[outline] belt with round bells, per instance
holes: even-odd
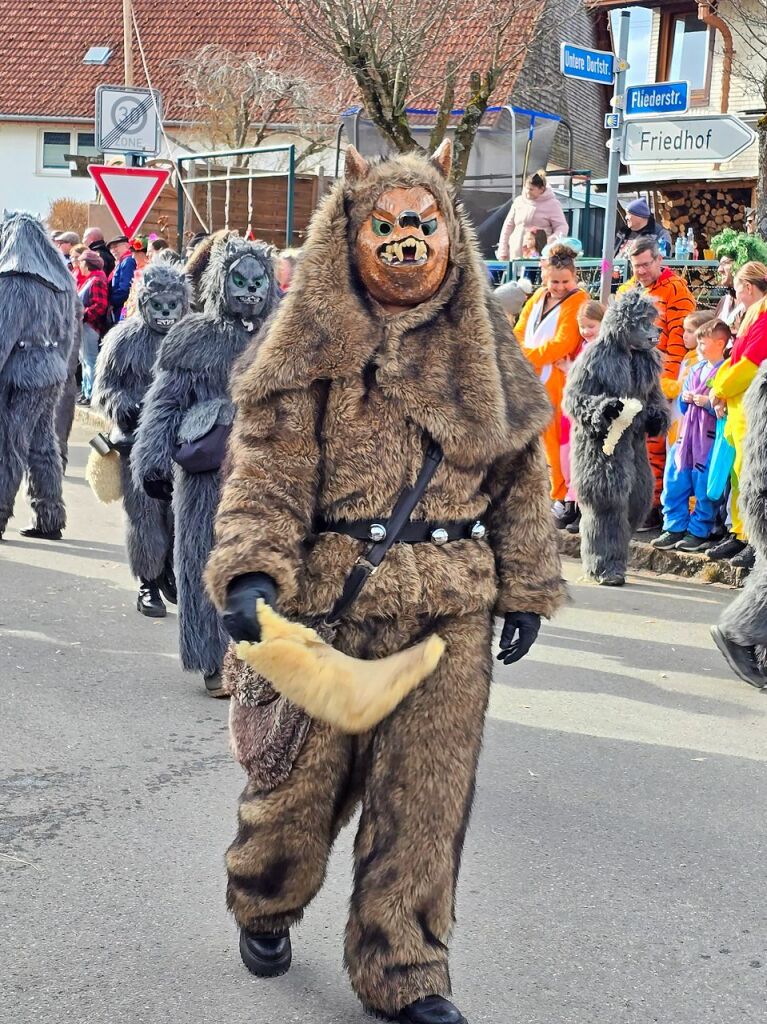
[[[453,541],[468,539],[478,541],[485,539],[487,535],[487,528],[481,520],[466,520],[441,522],[412,521],[405,524],[397,535],[395,542],[412,544],[430,542],[435,545],[440,546]],[[385,540],[389,533],[388,519],[379,519],[331,522],[321,519],[315,525],[316,532],[321,533],[327,532],[344,534],[358,540],[379,543]]]

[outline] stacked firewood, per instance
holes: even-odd
[[[658,206],[663,224],[672,233],[672,239],[680,233],[685,234],[691,225],[700,251],[709,246],[711,238],[727,226],[737,230],[745,230],[746,209],[752,205],[752,193],[750,188],[736,188],[730,189],[714,186],[708,190],[694,189],[665,190],[658,194]]]

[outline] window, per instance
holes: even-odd
[[[691,100],[693,105],[706,105],[709,101],[711,74],[713,59],[714,35],[708,26],[698,18],[697,14],[689,11],[664,12],[661,28],[658,69],[660,80],[673,81],[689,81],[691,85]]]
[[[69,169],[69,163],[64,156],[71,151],[71,137],[69,132],[60,132],[44,131],[43,136],[42,165],[43,169]]]
[[[626,76],[626,86],[642,84],[654,81],[654,74],[650,71],[649,62],[652,37],[653,13],[650,8],[632,6],[629,10],[629,42],[627,59],[630,66]],[[610,14],[610,26],[613,50],[617,55],[619,27],[621,16],[621,10],[612,10]]]
[[[94,133],[77,132],[77,154],[81,156],[96,157],[99,153],[95,145],[95,137]]]

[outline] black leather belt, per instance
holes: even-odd
[[[396,539],[396,543],[407,543],[411,544],[430,542],[439,546],[448,542],[466,539],[481,540],[486,537],[487,529],[480,520],[464,520],[466,521],[439,522],[411,521],[403,526]],[[385,519],[362,520],[329,522],[323,519],[315,523],[315,533],[329,532],[342,534],[363,541],[381,542],[386,539],[389,522]]]

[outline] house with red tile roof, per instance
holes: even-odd
[[[3,205],[46,212],[52,199],[63,196],[88,201],[94,197],[91,179],[72,177],[67,155],[95,156],[94,117],[96,88],[104,84],[124,84],[123,0],[0,0],[0,177]],[[238,53],[278,54],[288,67],[297,57],[306,62],[307,47],[271,0],[132,0],[139,33],[134,37],[133,84],[138,87],[151,86],[162,93],[166,134],[161,157],[210,147],[190,119],[190,92],[181,79],[180,65],[207,44],[218,44]],[[530,4],[529,17],[539,19],[543,30],[510,75],[501,103],[509,101],[558,116],[564,128],[557,131],[552,159],[562,167],[572,154],[574,164],[604,169],[602,116],[608,99],[604,87],[566,80],[559,74],[559,46],[564,31],[569,41],[582,45],[598,45],[595,25],[582,0],[562,0],[556,8],[550,3]],[[291,110],[283,109],[277,114],[277,141],[292,141]],[[353,84],[336,86],[339,103],[336,114],[357,100]],[[318,81],[327,74],[328,58],[317,58],[311,70]],[[421,98],[420,106],[435,106],[440,96]],[[325,168],[332,171],[332,161],[326,157]],[[563,4],[568,8],[568,18],[562,18]]]

